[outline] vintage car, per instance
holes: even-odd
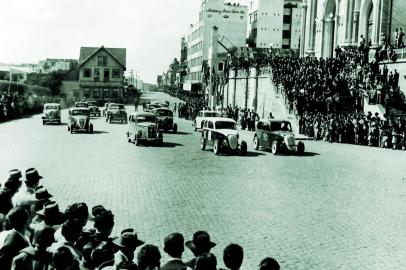
[[[74,107],[81,108],[88,108],[89,106],[90,105],[86,102],[75,102],[75,103]]]
[[[85,131],[83,132],[93,133],[93,124],[90,123],[90,113],[89,108],[77,107],[79,108],[71,108],[69,111],[68,126],[68,130],[72,133],[79,131]]]
[[[197,116],[193,122],[194,130],[197,131],[197,129],[203,129],[203,125],[204,121],[215,117],[219,117],[221,116],[219,112],[215,111],[214,111],[203,110],[198,112]]]
[[[42,119],[43,125],[45,125],[49,123],[52,123],[61,124],[61,108],[60,104],[56,103],[46,103],[45,105],[44,103]]]
[[[92,116],[96,116],[100,117],[101,116],[101,112],[96,101],[86,101],[86,102],[88,105],[88,107],[90,111],[90,115]]]
[[[305,146],[303,142],[299,142],[296,144],[295,136],[292,131],[291,123],[286,120],[259,120],[256,126],[256,131],[254,137],[254,148],[258,151],[259,147],[270,148],[272,153],[275,155],[281,152],[295,152],[302,156],[305,150]]]
[[[114,121],[120,121],[122,124],[123,122],[127,123],[127,114],[125,110],[125,106],[122,104],[113,103],[109,104],[106,114],[106,122],[112,123]]]
[[[157,108],[152,111],[156,116],[157,118],[157,126],[158,130],[170,131],[172,129],[173,133],[177,133],[177,125],[174,121],[173,117],[173,113],[170,109],[161,107],[163,108]]]
[[[222,118],[218,117],[216,118],[211,118],[205,121],[204,122],[200,145],[201,145],[201,150],[205,150],[207,145],[213,146],[213,151],[216,156],[222,152],[240,153],[238,154],[242,155],[247,155],[247,143],[243,139],[239,145],[239,135],[236,129],[236,123],[234,119],[228,118]]]
[[[156,125],[156,115],[152,113],[146,112],[136,112],[129,115],[127,136],[128,142],[132,142],[137,146],[141,143],[152,143],[158,145],[162,145],[163,141],[163,134],[158,129]]]

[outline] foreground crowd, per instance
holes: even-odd
[[[217,270],[217,259],[210,251],[216,244],[210,240],[209,234],[204,231],[195,232],[191,241],[185,241],[181,233],[172,233],[164,238],[164,251],[171,258],[161,266],[161,254],[158,248],[139,239],[134,229],[130,228],[123,230],[119,237],[111,237],[115,223],[113,213],[100,205],[93,207],[90,212],[87,205],[81,202],[69,205],[65,211],[61,213],[57,202],[51,200],[52,196],[40,183],[41,176],[35,168],[26,169],[24,185],[21,180],[23,174],[17,169],[10,170],[9,176],[0,192],[0,222],[1,226],[0,239],[0,270],[77,270],[106,269],[181,270],[191,269],[202,270]],[[223,261],[226,267],[231,270],[237,270],[241,267],[244,255],[242,247],[236,244],[230,244],[223,250]],[[259,270],[276,270],[280,269],[278,262],[272,258],[268,257],[259,262]],[[190,249],[194,255],[193,259],[185,262],[181,259],[185,246]]]

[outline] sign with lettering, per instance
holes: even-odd
[[[245,14],[245,13],[242,9],[241,11],[233,9],[231,10],[225,9],[221,10],[209,8],[205,11],[211,13],[216,13],[220,14],[220,15],[224,13],[227,14],[227,13],[230,14],[230,13],[235,14]]]

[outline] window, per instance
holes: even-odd
[[[284,15],[283,18],[283,23],[286,24],[290,24],[291,22],[291,16],[289,15]]]
[[[90,92],[88,88],[84,88],[83,91],[83,96],[87,98],[89,97]]]
[[[113,98],[117,98],[118,96],[118,91],[119,93],[118,89],[113,89]]]
[[[98,89],[93,89],[93,98],[99,98],[100,96],[100,90]]]
[[[95,68],[94,71],[94,81],[99,81],[100,79],[100,69],[99,68]]]
[[[116,68],[115,68],[112,70],[112,78],[120,78],[120,72],[121,74],[120,69]]]
[[[289,39],[290,37],[290,31],[288,30],[283,30],[283,34],[282,35],[283,39]]]
[[[107,98],[109,94],[109,89],[105,88],[104,90],[103,88],[103,98]]]
[[[98,55],[98,66],[107,66],[107,56],[102,54],[103,55]]]
[[[208,124],[208,128],[214,129],[213,128],[213,122],[209,121]]]
[[[104,76],[103,77],[104,81],[109,81],[110,75],[110,69],[104,69]]]
[[[86,78],[91,78],[91,69],[89,68],[85,68],[83,72],[83,76]]]
[[[219,71],[223,71],[224,65],[221,61],[218,65],[218,69]]]

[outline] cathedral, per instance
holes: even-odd
[[[372,47],[377,46],[384,40],[392,44],[394,43],[393,34],[395,30],[401,28],[406,32],[406,20],[404,20],[406,12],[406,0],[303,0],[301,5],[302,9],[302,23],[300,49],[300,56],[330,57],[333,56],[334,48],[338,46],[343,47],[357,46],[363,37],[367,43],[369,41]]]

